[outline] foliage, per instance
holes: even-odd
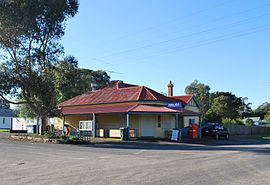
[[[238,97],[237,97],[233,94],[229,92],[214,92],[216,93],[212,93],[210,97],[210,103],[212,112],[214,112],[217,116],[221,118],[221,119],[228,118],[234,119],[241,118],[243,112],[244,112],[250,109],[250,104],[247,104],[246,102],[246,98]]]
[[[201,107],[203,112],[205,112],[205,121],[210,122],[221,122],[223,118],[224,119],[226,118],[230,118],[234,120],[241,117],[243,113],[249,113],[251,112],[250,103],[247,103],[247,98],[237,97],[233,94],[229,92],[218,92],[212,93],[210,92],[210,88],[209,86],[202,83],[199,83],[196,79],[195,81],[190,84],[191,85],[186,86],[185,93],[194,95],[198,101]]]
[[[6,57],[0,68],[0,93],[1,97],[10,94],[16,97],[19,97],[27,102],[32,112],[41,117],[42,121],[42,131],[44,134],[47,115],[51,113],[55,106],[55,94],[52,75],[52,67],[56,60],[63,52],[63,48],[58,42],[64,34],[65,24],[66,20],[76,14],[78,9],[78,2],[75,0],[26,0],[14,1],[0,0],[0,48]]]
[[[10,108],[10,104],[6,101],[4,99],[0,98],[0,108],[9,109]]]
[[[69,138],[65,135],[62,135],[58,138],[61,140],[67,140]]]
[[[258,108],[253,111],[253,113],[261,116],[262,117],[270,113],[270,103],[266,102],[258,106]]]
[[[100,71],[102,70],[95,71],[88,69],[84,69],[78,68],[78,62],[73,56],[69,56],[64,59],[59,61],[54,65],[52,70],[53,74],[52,76],[55,94],[55,105],[73,97],[92,90],[91,84],[95,84],[95,88],[102,88],[108,83],[110,78],[105,71]],[[30,108],[28,104],[22,104],[18,106],[20,115],[22,117],[35,117],[35,115]],[[53,110],[49,116],[57,116],[57,112]]]
[[[270,114],[267,114],[265,117],[265,119],[268,125],[269,123],[270,125]]]
[[[242,120],[238,118],[234,119],[230,118],[223,118],[222,121],[223,124],[231,124],[244,125],[243,121]]]
[[[47,132],[45,133],[45,137],[46,137],[50,139],[57,139],[58,137],[56,134],[56,132]]]
[[[222,121],[222,118],[215,112],[211,109],[209,109],[205,114],[205,121],[207,122],[218,123]]]
[[[54,75],[55,83],[56,97],[57,103],[59,103],[63,101],[86,92],[89,91],[93,90],[93,85],[97,89],[104,87],[105,85],[109,83],[110,78],[105,71],[100,71],[102,70],[95,71],[88,69],[78,68],[78,62],[74,57],[71,56],[67,57],[62,61],[58,61],[57,65],[55,67]]]
[[[71,136],[69,139],[69,140],[74,141],[82,141],[82,139],[77,136]]]
[[[254,125],[254,121],[252,119],[248,118],[245,122],[246,125],[249,126],[253,126]]]
[[[210,95],[210,86],[206,85],[202,83],[199,83],[196,79],[195,81],[190,84],[191,85],[186,86],[185,91],[186,94],[193,94],[198,101],[203,112],[207,112],[209,110],[210,106],[210,101],[209,103]]]

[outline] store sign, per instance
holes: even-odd
[[[79,130],[82,131],[92,131],[93,125],[93,121],[80,121],[79,124]]]
[[[182,108],[182,102],[170,102],[172,103],[168,103],[167,106],[169,108]]]
[[[171,140],[174,141],[178,141],[179,135],[179,130],[172,130]]]

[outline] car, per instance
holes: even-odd
[[[227,140],[228,138],[229,140],[229,134],[230,136],[228,129],[223,126],[222,124],[216,123],[207,123],[209,124],[204,124],[202,127],[202,137],[211,137],[217,140],[221,138],[223,138]]]

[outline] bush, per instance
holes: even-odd
[[[61,140],[67,140],[69,138],[65,135],[62,135],[58,138]]]
[[[57,137],[55,132],[47,132],[44,134],[44,138],[45,137],[49,139],[56,139]]]
[[[231,124],[244,125],[244,122],[240,119],[238,118],[234,119],[228,118],[224,118],[223,120],[222,118],[222,123],[225,124]]]
[[[245,122],[245,125],[249,126],[253,126],[254,125],[254,121],[253,120],[249,118],[249,120],[248,118]]]

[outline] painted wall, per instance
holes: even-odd
[[[12,123],[12,117],[0,117],[0,129],[11,129]]]
[[[188,120],[193,119],[194,119],[194,123],[199,124],[199,116],[184,116],[184,127],[190,126],[189,125],[190,121]]]
[[[79,121],[93,120],[92,119],[92,115],[88,114],[90,115],[76,115],[65,116],[65,124],[66,124],[70,125],[71,131],[72,132],[76,132],[76,129],[80,128],[79,127]],[[59,128],[57,129],[62,130],[62,118],[59,118],[58,121],[58,125],[54,128]]]
[[[172,130],[175,126],[175,115],[160,115],[161,119],[161,123],[159,128],[158,121],[158,115],[147,115],[131,114],[130,117],[130,128],[131,130],[135,130],[136,134],[137,137],[141,137],[141,129],[142,119],[143,121],[145,116],[149,116],[153,117],[154,127],[154,137],[159,137],[161,138],[165,136],[165,131],[167,131]],[[126,127],[127,122],[126,121],[127,119],[126,114],[96,114],[96,117],[97,129],[118,129],[121,127]],[[75,132],[76,130],[77,129],[74,129],[79,127],[79,121],[86,120],[92,120],[92,115],[88,115],[90,116],[65,116],[65,124],[67,124],[71,125],[71,132]],[[60,117],[58,120],[58,125],[62,125],[62,120]],[[61,129],[62,129],[62,126],[54,126]]]

